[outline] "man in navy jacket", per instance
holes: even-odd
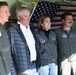
[[[38,49],[39,51],[39,46],[36,38],[34,30],[30,24],[29,25],[30,21],[30,12],[26,7],[22,6],[20,8],[19,6],[16,10],[16,15],[18,20],[17,23],[12,23],[8,30],[9,37],[11,46],[12,57],[13,59],[13,64],[11,69],[12,75],[17,75],[15,74],[24,75],[35,75],[37,74],[36,71],[40,65],[40,61],[39,54]]]

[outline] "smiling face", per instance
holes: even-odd
[[[25,27],[29,27],[28,26],[30,22],[30,11],[29,10],[25,10],[25,9],[21,11],[20,15],[17,16],[18,20],[19,18],[20,23],[22,23]]]
[[[62,21],[63,25],[67,27],[71,27],[73,24],[73,19],[72,15],[68,15],[68,17],[67,15],[65,19],[62,19]]]
[[[42,24],[41,23],[42,29],[43,29],[47,31],[50,29],[51,25],[51,21],[49,17],[48,17],[46,18],[45,18]]]
[[[2,24],[3,24],[8,21],[8,19],[10,15],[8,6],[4,5],[5,6],[1,6],[0,9],[0,20]]]

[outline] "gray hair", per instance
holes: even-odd
[[[27,8],[28,7],[22,6],[21,7],[17,7],[15,11],[17,13],[15,14],[21,16],[22,15],[21,11],[24,10],[28,10],[30,12]]]

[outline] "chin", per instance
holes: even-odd
[[[9,20],[6,20],[6,22],[9,22]]]
[[[70,27],[72,27],[72,25],[67,26]]]

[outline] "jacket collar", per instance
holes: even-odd
[[[59,28],[61,29],[61,30],[66,32],[66,29],[65,31],[63,26]],[[71,27],[70,31],[74,28],[72,27]]]

